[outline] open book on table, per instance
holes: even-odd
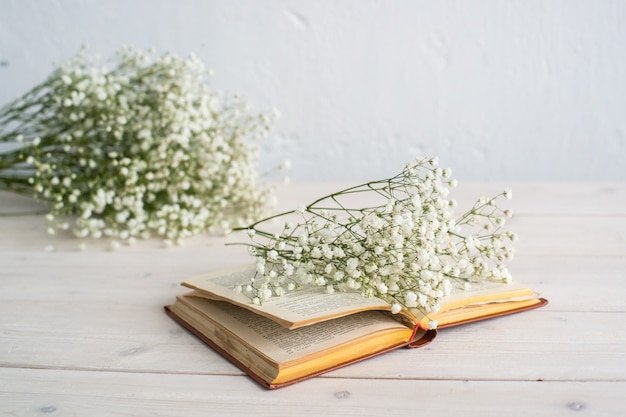
[[[268,388],[279,388],[400,347],[420,347],[431,341],[436,336],[436,330],[427,328],[430,320],[437,320],[441,328],[535,308],[547,304],[546,300],[538,297],[532,290],[516,284],[501,284],[483,285],[473,290],[454,293],[444,299],[440,311],[427,317],[417,311],[403,311],[394,315],[385,301],[375,298],[365,298],[358,293],[340,292],[325,294],[323,288],[316,287],[286,294],[279,298],[273,298],[260,305],[253,304],[248,297],[233,290],[234,286],[248,281],[254,275],[254,264],[244,267],[197,276],[185,281],[181,284],[194,290],[177,297],[175,303],[165,307],[167,313],[186,328],[261,384]]]

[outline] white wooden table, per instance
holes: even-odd
[[[46,235],[42,214],[0,218],[0,416],[318,416],[345,415],[364,416],[444,415],[457,416],[626,416],[626,183],[510,183],[514,197],[510,206],[516,214],[509,226],[520,235],[515,259],[510,267],[516,279],[532,286],[550,300],[549,306],[531,312],[441,331],[437,339],[424,349],[396,351],[281,390],[266,391],[242,374],[239,370],[182,329],[164,314],[162,307],[184,290],[177,284],[186,277],[247,261],[249,257],[241,247],[224,247],[225,238],[204,236],[191,239],[184,246],[164,249],[158,241],[148,241],[109,252],[103,242],[90,243],[86,251],[79,251],[76,238]],[[293,208],[340,186],[333,184],[293,184],[279,190],[279,208]],[[505,184],[460,184],[453,194],[466,207],[480,194],[496,194]],[[31,212],[41,208],[30,199],[0,192],[0,213]]]

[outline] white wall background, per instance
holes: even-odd
[[[0,101],[2,105],[40,81],[52,70],[51,62],[66,59],[87,42],[92,51],[108,57],[122,44],[173,52],[184,56],[193,51],[216,73],[211,84],[216,88],[241,93],[260,111],[276,106],[283,113],[272,136],[265,143],[261,169],[289,158],[294,163],[290,176],[296,180],[368,180],[394,174],[415,156],[439,156],[442,165],[451,167],[459,180],[626,180],[626,1],[530,1],[313,0],[307,1],[271,0],[0,0]]]

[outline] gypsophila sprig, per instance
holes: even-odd
[[[195,56],[184,59],[168,54],[156,57],[132,48],[122,48],[111,61],[100,65],[82,50],[78,55],[56,68],[45,81],[0,110],[0,142],[17,144],[0,154],[0,188],[31,194],[51,205],[47,218],[50,234],[60,229],[72,229],[78,237],[109,237],[128,242],[140,237],[158,236],[173,243],[198,233],[218,227],[226,229],[250,223],[262,215],[271,191],[269,186],[260,184],[256,169],[259,148],[255,140],[267,135],[274,118],[274,113],[252,114],[245,100],[209,89],[207,81],[209,73]]]
[[[323,286],[328,294],[337,291],[357,291],[366,297],[377,297],[387,301],[393,314],[405,309],[418,309],[425,313],[438,311],[441,299],[456,288],[467,289],[474,283],[483,280],[511,281],[511,276],[503,263],[513,258],[511,243],[517,236],[501,228],[512,212],[498,208],[496,199],[511,197],[509,189],[494,198],[481,198],[470,210],[456,218],[451,215],[455,201],[448,198],[450,188],[456,186],[449,169],[439,169],[437,159],[419,159],[392,178],[367,183],[330,194],[306,206],[253,223],[245,229],[252,242],[247,244],[252,255],[256,257],[256,273],[250,282],[237,286],[235,290],[249,296],[254,303],[261,303],[275,296],[310,286]],[[279,233],[272,233],[262,228],[268,222],[294,217],[298,219],[295,223],[287,221]]]

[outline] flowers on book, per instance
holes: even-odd
[[[512,259],[514,250],[511,244],[517,235],[503,229],[506,218],[511,217],[511,211],[497,207],[497,199],[512,197],[509,189],[492,198],[480,198],[470,210],[456,218],[451,214],[456,201],[448,198],[450,188],[457,186],[449,169],[439,169],[437,158],[419,159],[396,176],[345,189],[320,198],[306,206],[258,221],[245,228],[252,242],[247,244],[252,255],[256,257],[256,274],[250,281],[234,288],[249,296],[254,303],[261,303],[275,296],[310,286],[323,286],[328,294],[338,291],[357,291],[368,298],[374,296],[388,301],[394,314],[403,308],[420,310],[426,313],[438,311],[441,299],[456,287],[468,289],[474,282],[482,280],[512,281],[504,262]],[[264,229],[264,224],[284,218],[284,227],[277,233]]]
[[[44,82],[0,109],[0,142],[15,144],[0,152],[0,188],[30,194],[51,205],[47,218],[50,233],[71,228],[78,237],[108,237],[126,242],[155,235],[174,242],[215,227],[230,228],[250,223],[262,215],[271,191],[270,187],[259,183],[256,168],[259,147],[251,140],[266,136],[276,115],[272,113],[252,114],[243,99],[211,90],[206,83],[208,72],[195,56],[184,60],[169,53],[153,59],[152,54],[125,47],[108,64],[100,65],[83,51],[56,68]],[[76,218],[71,227],[68,219],[71,215]]]

